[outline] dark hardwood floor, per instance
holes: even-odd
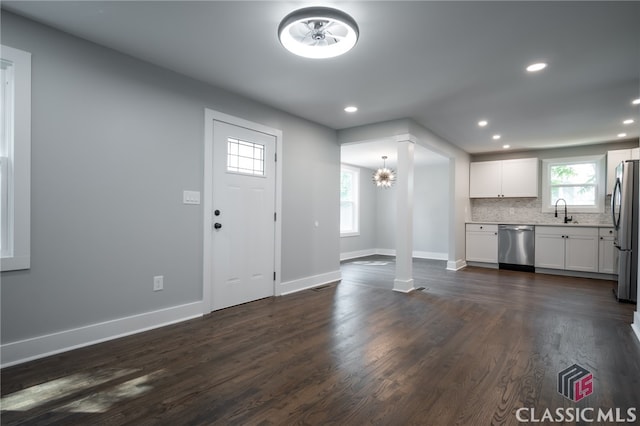
[[[515,413],[518,408],[552,409],[578,407],[640,409],[640,345],[630,327],[635,306],[617,303],[612,294],[613,282],[469,267],[458,272],[446,271],[444,261],[414,260],[415,285],[425,289],[406,294],[391,291],[394,271],[393,257],[372,257],[342,263],[343,282],[283,297],[266,299],[216,312],[198,319],[7,368],[2,371],[2,424],[127,425],[237,424],[242,425],[338,424],[343,425],[465,425],[518,424]],[[593,373],[593,393],[575,404],[557,392],[557,373],[576,363]]]

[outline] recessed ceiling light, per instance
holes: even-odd
[[[535,63],[530,65],[525,69],[529,72],[536,72],[542,70],[547,67],[547,64],[545,63],[539,62],[541,63]]]
[[[497,134],[496,134],[492,136],[492,139],[495,140],[499,140],[501,137],[501,135]]]
[[[510,148],[510,145],[506,144],[502,146],[504,148],[502,149],[506,149]]]
[[[621,137],[625,137],[628,135],[625,133],[620,133],[616,136]]]
[[[278,34],[281,44],[288,50],[297,55],[308,58],[319,59],[335,57],[343,54],[352,49],[358,40],[359,30],[355,20],[347,14],[339,10],[326,7],[307,7],[292,12],[283,19],[278,28]]]
[[[344,111],[349,113],[353,113],[359,110],[358,109],[358,108],[354,106],[348,106],[344,108]]]
[[[634,123],[634,120],[632,119],[627,119],[623,121],[623,124],[628,125]]]
[[[632,103],[634,105],[640,105],[640,98],[633,100]]]
[[[488,125],[488,121],[486,120],[482,120],[478,122],[478,126],[483,127],[487,126]]]

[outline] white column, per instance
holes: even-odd
[[[406,293],[414,290],[412,270],[413,232],[414,176],[414,142],[410,140],[400,140],[397,147],[398,159],[396,188],[397,202],[396,241],[396,275],[393,290]]]

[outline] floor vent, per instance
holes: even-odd
[[[330,288],[334,286],[334,284],[326,284],[321,286],[312,288],[311,290],[316,292],[321,291],[325,289]]]

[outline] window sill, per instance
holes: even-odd
[[[26,256],[24,257],[5,257],[0,259],[0,271],[4,272],[9,271],[13,271],[30,269],[30,257]]]
[[[604,206],[595,207],[573,206],[568,206],[567,213],[569,216],[574,213],[579,214],[600,214],[604,213]],[[550,208],[542,208],[541,211],[543,213],[555,213],[556,211],[555,206]],[[559,216],[564,214],[564,206],[561,207],[559,206],[557,211]]]

